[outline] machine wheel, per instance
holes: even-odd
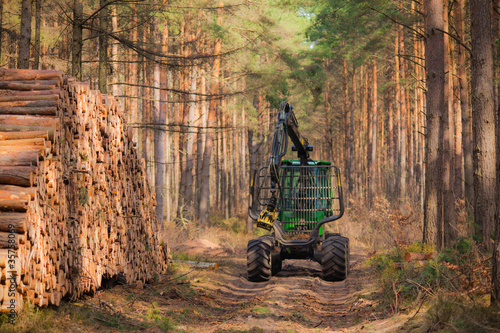
[[[273,242],[271,237],[262,237],[257,239],[249,240],[247,248],[247,268],[248,280],[256,282],[267,281],[269,280],[273,272],[272,266],[271,253]]]
[[[334,236],[323,241],[322,246],[321,265],[322,267],[323,279],[329,281],[341,281],[346,279],[349,268],[349,245],[348,238],[340,236]]]
[[[282,268],[282,261],[280,253],[273,253],[271,254],[271,258],[272,274],[273,276],[280,272]]]

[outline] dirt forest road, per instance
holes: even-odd
[[[208,317],[178,325],[178,329],[200,332],[381,332],[392,332],[396,327],[383,319],[389,315],[376,312],[373,301],[368,300],[375,287],[374,282],[367,269],[362,263],[365,256],[361,250],[355,249],[351,254],[351,271],[348,278],[341,282],[328,282],[321,279],[321,269],[319,263],[303,260],[286,260],[283,264],[283,270],[267,282],[261,283],[249,282],[246,278],[246,260],[245,253],[232,258],[217,260],[220,266],[218,270],[192,272],[195,281],[199,280],[191,285],[196,295],[192,300],[195,306],[208,311]],[[365,295],[361,299],[358,295]]]
[[[227,253],[205,253],[203,261],[217,262],[219,269],[203,269],[191,267],[180,260],[174,260],[171,273],[150,284],[116,285],[86,298],[70,301],[54,311],[45,321],[49,330],[19,330],[14,327],[6,332],[104,332],[108,333],[127,332],[193,332],[197,333],[214,332],[230,333],[291,332],[396,332],[405,321],[400,317],[392,317],[392,313],[377,306],[378,295],[375,278],[363,262],[366,256],[362,250],[353,247],[351,254],[351,272],[344,282],[329,282],[321,280],[321,269],[319,263],[303,260],[287,260],[283,262],[283,270],[264,283],[249,282],[246,277],[246,249],[236,249]],[[32,325],[40,327],[45,324],[40,322]]]

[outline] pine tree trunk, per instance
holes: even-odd
[[[442,209],[440,197],[441,191],[441,160],[439,150],[439,139],[440,135],[439,126],[439,118],[444,108],[444,43],[443,30],[444,26],[443,19],[443,0],[426,0],[425,5],[427,16],[425,31],[427,36],[425,48],[427,88],[427,113],[426,147],[425,162],[426,166],[425,185],[423,240],[426,243],[441,246],[440,241],[442,233],[441,223],[442,219],[441,211]]]
[[[356,67],[353,66],[352,75],[351,73],[352,83],[352,91],[351,95],[349,113],[350,111],[349,122],[350,122],[349,127],[349,151],[347,171],[348,183],[348,189],[349,197],[353,198],[354,192],[353,194],[354,188],[354,172],[353,168],[354,152],[355,139],[354,132],[354,120],[355,102],[355,98],[357,93],[356,88]]]
[[[18,61],[18,68],[22,69],[26,69],[30,68],[29,63],[30,58],[31,28],[31,0],[22,0],[21,7],[22,5],[21,13],[20,22],[20,35],[18,47],[19,48]]]
[[[394,126],[394,98],[395,94],[394,91],[394,87],[389,87],[386,92],[387,110],[387,165],[385,169],[387,176],[385,181],[387,182],[387,192],[391,198],[395,198],[395,174],[394,170],[395,162],[395,149]],[[389,60],[386,63],[387,72],[386,73],[386,78],[388,82],[392,82],[394,78],[393,72],[393,68]]]
[[[440,144],[442,155],[441,165],[442,171],[443,218],[443,233],[441,242],[441,246],[448,246],[456,238],[455,233],[455,219],[454,208],[455,204],[452,189],[453,169],[452,154],[453,150],[452,145],[452,139],[453,131],[450,125],[452,118],[452,94],[451,83],[452,81],[451,74],[450,44],[448,32],[448,1],[444,1],[443,19],[444,27],[444,70],[445,74],[444,91],[445,98],[443,111],[440,120],[440,125],[442,134],[440,137],[441,142]]]
[[[473,120],[474,184],[474,215],[475,221],[480,227],[480,234],[485,248],[492,251],[491,235],[495,224],[496,202],[495,190],[496,184],[495,118],[494,109],[493,74],[493,56],[491,23],[490,0],[470,0],[471,24],[471,44],[472,48],[471,67],[471,91]]]
[[[399,187],[400,191],[399,195],[400,199],[405,200],[407,195],[407,155],[407,109],[406,86],[405,79],[406,81],[406,63],[402,57],[399,61],[399,80],[400,84],[399,97],[400,110],[399,115],[399,129],[400,148],[399,152],[400,156],[400,168],[401,172],[400,177],[400,183]],[[399,45],[399,56],[405,55],[405,35],[403,26],[398,25]],[[402,2],[400,2],[400,3],[402,7]]]
[[[72,49],[72,68],[71,75],[77,77],[80,81],[82,78],[82,59],[83,37],[82,27],[83,13],[83,6],[81,0],[74,0],[73,5],[73,26]]]
[[[99,89],[102,93],[107,94],[107,67],[108,63],[107,54],[107,40],[108,24],[109,16],[107,4],[108,0],[100,0],[99,23],[99,39],[98,37],[99,45],[99,58],[98,79],[98,83]]]
[[[119,45],[117,41],[113,41],[111,48],[111,59],[113,71],[113,76],[112,80],[113,80],[112,90],[111,92],[113,96],[120,96],[120,85],[117,84],[119,80],[119,75],[120,71],[119,70],[120,66],[118,62]],[[112,9],[112,16],[111,20],[112,24],[112,30],[113,34],[118,33],[118,19],[117,6],[113,4]]]
[[[500,180],[500,176],[498,176],[498,171],[500,171],[500,140],[497,138],[500,138],[500,102],[497,108],[497,122],[496,126],[497,132],[496,156],[497,178],[497,190],[496,201],[497,203],[495,221],[495,227],[494,232],[495,238],[492,253],[492,268],[491,277],[492,281],[491,294],[491,305],[495,306],[500,304],[500,203]]]
[[[210,199],[209,201],[210,195],[210,161],[212,157],[213,143],[213,131],[208,131],[203,162],[203,174],[205,175],[206,179],[201,189],[200,212],[200,221],[201,225],[207,226],[209,225]],[[210,101],[208,123],[210,127],[216,126],[215,117],[217,109],[217,101],[214,97],[218,95],[219,89],[220,60],[221,48],[221,39],[217,38],[215,41],[214,50],[214,59],[212,69],[211,95],[212,97]],[[224,4],[222,1],[218,1],[217,19],[217,23],[222,26],[222,15]]]
[[[371,178],[370,189],[371,194],[370,196],[372,201],[375,197],[376,191],[378,185],[377,182],[378,179],[377,174],[378,166],[376,165],[377,157],[377,138],[378,130],[377,126],[378,122],[378,96],[377,73],[377,64],[374,59],[372,70],[373,70],[372,79],[373,86],[372,91],[373,95],[372,102],[372,126],[371,153],[371,159],[372,163],[370,171]]]
[[[465,197],[468,204],[472,205],[474,201],[473,170],[472,149],[472,145],[470,129],[469,104],[468,82],[466,70],[466,54],[463,46],[459,44],[458,49],[457,65],[458,67],[458,74],[460,89],[460,103],[462,122],[462,139],[464,166],[465,182]],[[465,9],[465,0],[461,0],[454,6],[455,10],[455,27],[457,35],[461,42],[461,43],[465,43],[464,23],[463,12]]]
[[[153,66],[153,87],[157,89],[153,89],[153,104],[154,140],[154,159],[156,203],[156,214],[162,230],[164,227],[164,207],[167,190],[165,184],[166,158],[166,138],[164,125],[166,124],[166,91],[157,88],[166,88],[166,69],[157,62]],[[153,40],[156,45],[162,45],[161,52],[165,54],[168,50],[168,41],[160,34],[158,18],[154,18],[153,25]],[[168,27],[164,27],[163,35],[168,33]]]
[[[39,69],[40,65],[40,56],[41,50],[40,45],[40,41],[41,19],[41,4],[42,0],[35,0],[36,5],[35,6],[35,31],[34,52],[34,60],[33,69]]]

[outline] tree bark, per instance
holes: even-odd
[[[108,91],[107,86],[107,69],[108,63],[107,48],[108,50],[107,40],[108,26],[109,14],[108,5],[107,7],[108,0],[100,0],[99,23],[99,35],[98,39],[99,45],[99,56],[98,79],[98,86],[101,93],[107,94]]]
[[[451,74],[450,39],[448,33],[448,1],[444,1],[443,19],[444,29],[444,70],[445,74],[444,89],[444,106],[440,120],[440,144],[442,157],[441,161],[443,213],[442,221],[443,227],[443,233],[441,242],[441,246],[449,246],[456,237],[455,232],[455,205],[452,184],[454,177],[453,161],[452,157],[453,151],[452,139],[453,135],[453,128],[451,124],[453,120],[452,114],[453,98],[453,92],[451,88],[452,79]]]
[[[212,157],[213,143],[213,131],[210,131],[207,135],[203,161],[203,173],[206,177],[205,181],[202,185],[201,191],[200,210],[200,225],[209,226],[210,199],[210,161]],[[217,38],[215,41],[214,50],[214,59],[212,69],[211,93],[212,97],[209,104],[209,111],[208,122],[209,126],[215,126],[216,122],[215,116],[217,109],[217,101],[214,96],[218,95],[219,89],[220,62],[221,46],[221,39]],[[222,1],[218,1],[217,20],[217,24],[221,26],[223,17],[222,16],[224,5]]]
[[[74,0],[73,5],[73,26],[72,49],[72,68],[71,75],[77,77],[80,81],[82,78],[82,59],[83,37],[82,27],[83,15],[83,6],[81,0]]]
[[[378,179],[377,174],[378,166],[376,165],[377,157],[377,138],[378,130],[377,126],[378,122],[378,96],[377,73],[377,65],[376,60],[374,60],[372,70],[372,81],[373,85],[372,90],[373,97],[372,98],[372,124],[371,153],[371,164],[370,175],[371,179],[370,184],[370,197],[372,201],[375,197],[376,191],[378,185],[377,182]]]
[[[468,82],[466,68],[467,69],[465,48],[461,45],[458,45],[458,55],[457,60],[459,84],[460,84],[460,103],[462,122],[462,139],[464,166],[465,182],[465,197],[468,204],[473,206],[474,198],[474,189],[472,149],[472,144],[470,128]],[[458,4],[454,6],[455,10],[455,26],[457,35],[462,44],[465,44],[465,39],[463,11],[465,10],[465,0],[459,0]]]
[[[35,0],[36,5],[35,18],[35,32],[34,53],[34,60],[33,69],[39,69],[40,65],[40,56],[41,50],[40,45],[41,45],[40,41],[41,19],[41,4],[42,0]]]
[[[356,67],[353,66],[352,75],[351,73],[352,83],[352,92],[351,94],[349,112],[350,112],[349,119],[349,148],[347,169],[348,185],[348,192],[350,197],[353,197],[354,193],[353,194],[354,188],[354,172],[353,168],[354,150],[355,143],[354,128],[354,120],[355,102],[355,98],[357,93],[356,88]]]
[[[157,207],[155,208],[162,231],[164,227],[164,208],[166,188],[165,185],[166,158],[166,137],[164,127],[166,123],[166,92],[159,89],[154,89],[153,96],[153,104],[154,136],[155,187]],[[163,46],[161,50],[165,55],[168,51],[168,39],[161,36],[168,36],[168,26],[163,27],[164,30],[162,35],[160,35],[158,18],[155,18],[153,22],[153,39],[155,44]],[[153,86],[157,88],[161,87],[166,89],[166,68],[160,67],[159,63],[155,63],[153,71]]]
[[[22,69],[26,69],[30,68],[29,65],[30,54],[31,34],[31,0],[22,0],[21,16],[20,18],[21,22],[20,27],[20,35],[18,47],[19,47],[18,62],[18,68]]]
[[[442,231],[440,226],[442,218],[440,200],[441,179],[440,170],[439,138],[440,134],[439,127],[439,117],[444,107],[444,45],[443,30],[444,26],[443,19],[443,0],[426,0],[425,5],[426,5],[427,19],[425,27],[426,37],[425,53],[426,65],[427,89],[427,121],[425,162],[426,166],[424,210],[423,241],[426,243],[440,246],[439,242]]]
[[[475,195],[474,204],[474,213],[475,221],[480,227],[480,235],[486,249],[492,250],[491,236],[493,231],[496,208],[496,161],[494,100],[493,83],[493,55],[491,21],[491,2],[487,0],[470,0],[471,24],[471,44],[472,48],[471,67],[471,87],[473,131],[473,141],[474,191]]]

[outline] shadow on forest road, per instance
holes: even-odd
[[[307,260],[287,260],[283,262],[283,270],[266,282],[257,283],[248,281],[246,277],[246,260],[240,257],[227,259],[221,262],[219,271],[206,272],[210,276],[209,283],[202,283],[197,286],[202,292],[213,297],[218,307],[225,310],[212,328],[199,328],[204,332],[231,332],[249,330],[253,328],[255,332],[357,332],[363,324],[373,320],[381,319],[381,314],[375,314],[372,301],[359,298],[359,294],[369,294],[374,291],[374,281],[370,277],[368,269],[361,264],[365,257],[361,250],[355,249],[351,254],[351,271],[347,279],[341,282],[329,282],[321,279],[321,268],[318,263]]]

